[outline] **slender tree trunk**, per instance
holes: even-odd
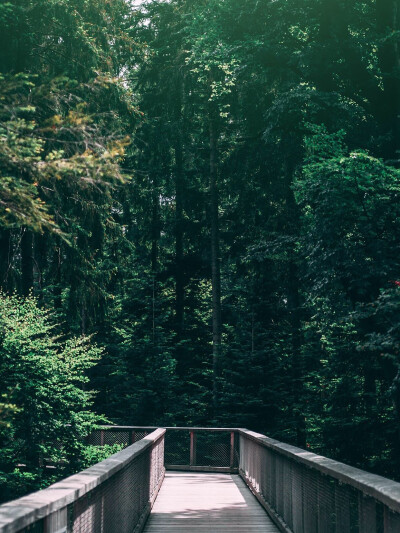
[[[300,279],[296,257],[296,253],[292,244],[289,251],[288,279],[287,294],[289,316],[291,328],[292,343],[292,370],[293,390],[294,394],[293,403],[301,406],[295,408],[293,413],[296,427],[296,435],[297,445],[302,448],[306,447],[306,432],[305,415],[302,409],[303,395],[303,386],[304,366],[301,351],[302,341],[301,318],[300,295],[299,291],[300,283]],[[299,222],[299,211],[292,187],[293,177],[295,169],[294,162],[290,161],[290,156],[288,155],[284,166],[284,170],[286,181],[286,196],[287,218],[288,224],[287,229],[287,233],[293,237],[296,235]],[[290,154],[290,146],[287,146],[285,153]]]
[[[43,235],[38,235],[35,237],[34,248],[35,269],[36,273],[36,283],[38,287],[39,293],[39,300],[41,301],[43,298],[43,281],[44,271],[46,270],[47,262],[47,237],[44,233]]]
[[[178,339],[181,337],[184,325],[184,283],[183,260],[184,251],[183,244],[183,163],[182,131],[177,132],[177,138],[175,151],[176,169],[175,179],[176,199],[175,243],[176,267],[176,327]]]
[[[319,5],[321,9],[319,31],[317,36],[317,40],[321,48],[321,53],[317,59],[319,61],[316,80],[316,84],[319,91],[329,92],[334,90],[333,73],[330,64],[327,60],[330,59],[330,49],[329,44],[333,37],[333,26],[335,9],[337,10],[337,0],[327,0]]]
[[[157,282],[156,277],[158,269],[158,254],[160,231],[160,205],[158,183],[156,176],[154,176],[153,184],[152,203],[152,211],[151,244],[152,242],[151,251],[152,288],[152,307],[151,314],[152,316],[151,333],[153,345],[155,345],[156,337],[156,309],[157,287]]]
[[[158,186],[158,181],[154,175],[152,191],[152,209],[151,232],[151,268],[154,276],[158,268],[158,250],[160,234],[160,204]]]
[[[155,314],[156,308],[155,310],[156,298],[156,288],[155,273],[153,270],[152,279],[152,338],[153,346],[155,343],[155,336],[156,338],[155,332],[156,334]]]
[[[395,417],[397,422],[397,434],[396,445],[397,451],[400,451],[400,368],[398,368],[397,373],[393,381],[390,389]]]
[[[62,260],[61,251],[61,245],[57,244],[55,247],[53,260],[54,266],[54,308],[61,311],[62,305],[61,269]]]
[[[33,287],[33,283],[34,279],[33,274],[33,234],[29,230],[25,229],[21,241],[21,291],[23,295],[27,296]]]
[[[86,304],[84,299],[81,303],[81,333],[82,335],[86,335],[87,329],[87,317]]]
[[[11,235],[10,230],[5,229],[1,229],[0,232],[0,287],[5,291],[7,291],[9,287],[10,253],[11,251]]]
[[[293,377],[294,403],[302,405],[304,368],[301,351],[302,341],[300,306],[299,283],[300,283],[296,259],[292,251],[289,261],[289,268],[288,272],[289,276],[288,285],[288,303],[292,334],[292,353],[293,361],[292,365],[293,371]],[[306,448],[306,432],[305,415],[301,407],[295,409],[294,414],[296,429],[296,438],[298,447]]]
[[[213,398],[214,416],[218,411],[218,391],[219,369],[221,350],[222,331],[221,308],[221,290],[220,267],[219,219],[218,214],[219,201],[217,181],[217,133],[214,115],[211,111],[210,116],[209,130],[210,140],[210,190],[211,212],[211,261],[212,283],[212,313],[213,335]]]
[[[398,165],[400,157],[400,79],[399,75],[400,69],[400,47],[397,39],[389,36],[400,31],[400,0],[376,0],[377,24],[381,39],[381,42],[378,53],[380,67],[383,77],[383,90],[381,99],[377,107],[380,119],[383,123],[386,132],[390,133],[390,140],[387,145],[384,156],[389,160]]]
[[[183,73],[184,68],[179,59],[177,67],[175,90],[176,101],[174,123],[175,121],[175,143],[174,147],[175,157],[175,266],[175,329],[177,336],[177,342],[175,351],[177,363],[177,374],[184,379],[187,362],[186,351],[180,342],[183,338],[184,326],[185,283],[184,262],[184,178],[184,146],[185,124],[185,81]],[[182,58],[182,51],[177,56]]]

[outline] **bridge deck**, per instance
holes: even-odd
[[[194,533],[212,533],[216,532],[235,533],[245,532],[250,533],[260,532],[267,533],[277,533],[278,529],[273,524],[271,520],[239,476],[224,474],[182,473],[168,472],[155,503],[145,528],[145,533],[183,532]]]

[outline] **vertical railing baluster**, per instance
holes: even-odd
[[[190,431],[190,466],[195,466],[196,464],[197,439],[197,435],[195,431]]]
[[[233,430],[230,435],[230,468],[232,469],[234,468],[235,458],[235,449],[234,451],[235,443],[235,433]]]

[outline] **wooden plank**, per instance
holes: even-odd
[[[215,474],[168,472],[166,476],[145,528],[144,533],[161,533],[174,532],[207,533],[211,532],[248,533],[277,533],[278,530],[239,476],[226,474]]]

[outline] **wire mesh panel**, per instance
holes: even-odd
[[[286,518],[286,522],[291,529],[293,525],[292,512],[293,504],[292,499],[293,493],[292,489],[293,479],[293,474],[294,466],[293,462],[283,461],[283,484],[282,482],[283,490],[283,495],[282,493],[283,501],[283,514]]]
[[[119,430],[115,431],[109,430],[111,431],[104,431],[101,435],[102,439],[100,445],[112,445],[117,444],[122,445],[126,447],[131,444],[130,439],[130,431],[123,431]]]
[[[197,437],[196,442],[196,457],[194,463],[195,466],[200,466],[229,467],[231,462],[231,436],[230,432],[214,432],[200,431],[196,433]]]
[[[145,428],[127,427],[121,428],[112,426],[108,427],[106,426],[103,428],[94,430],[87,438],[87,444],[97,446],[118,444],[126,447],[142,439],[154,431],[154,428]]]
[[[284,481],[283,476],[284,458],[276,454],[275,455],[275,459],[276,469],[275,473],[276,477],[275,487],[276,497],[276,511],[280,516],[284,516],[284,503],[283,499],[284,493]]]
[[[239,472],[277,523],[284,527],[285,531],[297,533],[400,533],[400,484],[356,469],[273,440],[246,430],[238,430],[240,434],[240,455]],[[389,499],[393,508],[389,508]],[[373,491],[376,497],[370,496]]]
[[[227,469],[227,471],[233,471],[238,468],[240,451],[239,442],[239,436],[236,430],[219,428],[192,428],[170,427],[166,429],[165,448],[165,464],[170,469],[174,467],[193,469],[199,468],[220,469]],[[94,431],[87,440],[88,444],[99,446],[110,444],[119,444],[125,447],[142,439],[155,429],[150,427],[126,426],[106,426]]]
[[[318,507],[317,480],[318,478],[316,472],[307,468],[303,470],[303,494],[305,506],[304,507],[303,512],[304,530],[310,533],[318,533]]]
[[[75,502],[73,507],[72,526],[72,533],[94,533],[103,531],[112,533],[132,531],[132,526],[139,522],[149,500],[150,492],[150,481],[149,477],[150,467],[150,454],[146,453],[141,455],[95,490],[90,492]]]
[[[396,533],[400,532],[400,517],[398,513],[394,513],[389,509],[386,508],[384,514],[384,532],[387,533]]]
[[[165,465],[190,465],[190,434],[189,430],[182,430],[168,429],[165,438]]]
[[[336,518],[335,509],[335,489],[336,481],[332,478],[319,473],[318,476],[318,533],[335,533],[335,522]]]
[[[304,502],[303,481],[302,470],[299,464],[294,463],[292,466],[292,496],[291,500],[292,504],[292,518],[291,529],[299,533],[306,533],[304,527],[303,514]]]

